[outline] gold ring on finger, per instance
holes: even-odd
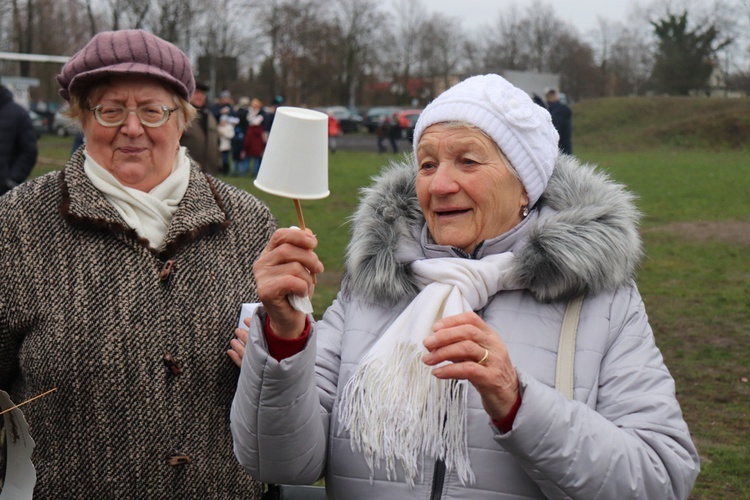
[[[485,348],[485,352],[483,357],[478,362],[478,364],[485,366],[489,356],[489,350]]]

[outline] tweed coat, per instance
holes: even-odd
[[[633,277],[641,255],[637,213],[629,193],[593,168],[561,154],[545,193],[527,219],[509,232],[481,243],[471,256],[455,248],[435,244],[429,236],[414,191],[417,166],[408,161],[389,169],[365,192],[352,222],[353,237],[348,249],[346,282],[336,301],[313,327],[304,350],[279,362],[269,356],[262,328],[264,311],[253,322],[231,415],[236,456],[249,472],[268,482],[309,483],[324,475],[329,499],[431,498],[512,499],[544,498],[663,499],[688,497],[699,470],[699,459],[676,399],[674,383],[658,349]],[[515,255],[510,286],[494,295],[477,313],[503,340],[518,374],[522,403],[511,430],[503,433],[491,423],[476,389],[469,387],[467,427],[469,458],[477,481],[465,484],[435,456],[422,456],[417,465],[420,473],[410,490],[399,465],[390,478],[382,462],[371,471],[339,421],[341,393],[362,358],[418,292],[409,262],[439,257],[476,258],[509,251]],[[582,294],[584,298],[576,344],[573,400],[554,390],[558,338],[567,300]]]
[[[177,498],[260,498],[262,485],[246,474],[232,455],[229,421],[229,409],[239,370],[226,355],[242,303],[258,300],[251,267],[277,226],[267,206],[247,193],[206,175],[193,162],[189,184],[160,249],[154,249],[125,224],[115,209],[91,183],[82,168],[83,157],[79,149],[62,171],[31,180],[0,199],[0,260],[4,272],[0,281],[0,385],[16,403],[56,386],[58,391],[23,408],[36,446],[32,460],[37,470],[36,498],[158,499]]]

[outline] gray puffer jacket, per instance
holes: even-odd
[[[367,190],[353,220],[353,237],[347,254],[347,277],[339,297],[312,330],[305,350],[279,362],[269,356],[261,327],[265,318],[261,308],[255,317],[231,414],[235,454],[251,475],[267,482],[305,484],[325,475],[328,498],[500,498],[663,499],[688,497],[699,470],[699,459],[675,396],[675,386],[658,349],[633,276],[641,256],[637,214],[631,195],[604,175],[570,157],[560,156],[545,194],[527,219],[508,233],[482,243],[470,257],[457,249],[433,244],[425,227],[414,190],[416,166],[409,162],[393,165]],[[417,259],[449,256],[475,258],[511,250],[516,257],[514,289],[499,292],[477,313],[503,338],[521,381],[522,403],[511,431],[502,434],[483,410],[478,393],[471,387],[467,422],[469,455],[477,482],[463,486],[455,473],[433,457],[423,457],[415,487],[410,490],[402,477],[388,479],[383,466],[372,476],[362,455],[353,449],[338,420],[340,394],[359,361],[418,291],[408,264]],[[585,293],[576,345],[573,400],[568,400],[554,388],[556,356],[560,328],[567,300]]]

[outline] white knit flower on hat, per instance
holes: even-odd
[[[509,84],[504,85],[486,85],[484,88],[485,96],[493,108],[511,125],[523,129],[536,129],[540,124],[540,115],[535,108],[537,105],[533,103],[527,94],[522,90]]]

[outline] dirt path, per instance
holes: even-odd
[[[653,228],[651,231],[659,231],[677,234],[688,240],[700,242],[715,241],[740,245],[750,247],[750,221],[715,221],[713,222],[684,222],[667,224]]]

